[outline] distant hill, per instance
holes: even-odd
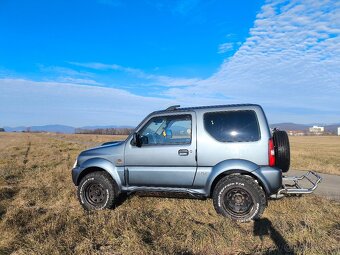
[[[65,133],[75,133],[76,128],[71,126],[63,125],[44,125],[42,126],[36,126],[26,127],[28,126],[10,127],[4,127],[6,132],[19,132],[26,131],[30,128],[31,131],[52,132]],[[274,127],[278,128],[282,130],[302,130],[307,131],[309,127],[315,125],[324,126],[326,132],[337,133],[337,128],[340,127],[340,123],[330,124],[326,125],[318,124],[306,124],[286,123],[278,123],[274,124],[270,124],[270,128],[274,128]],[[91,126],[77,127],[83,129],[88,129],[92,130],[96,129],[117,128],[133,128],[135,127],[129,126],[107,125],[109,126]]]
[[[320,124],[313,123],[315,124],[304,124],[286,123],[277,123],[275,124],[270,124],[270,127],[273,128],[275,127],[282,130],[301,130],[306,131],[310,128],[309,127],[315,126],[313,125],[324,126],[325,128],[325,132],[328,132],[337,133],[337,128],[340,127],[340,123],[330,124],[326,125]]]
[[[78,127],[81,129],[92,129],[90,130],[98,129],[113,128],[135,128],[131,126],[124,126],[112,125],[108,125],[106,126],[90,126]]]
[[[76,128],[71,126],[63,125],[44,125],[42,126],[33,126],[29,127],[25,126],[13,127],[4,127],[5,131],[8,132],[21,132],[26,131],[29,129],[30,131],[39,132],[53,132],[70,134],[75,133]],[[88,130],[112,128],[133,128],[130,126],[122,126],[113,125],[109,126],[90,126],[78,127],[81,129],[88,129]]]
[[[30,131],[41,132],[49,132],[68,133],[73,133],[75,132],[75,128],[70,126],[62,125],[45,125],[41,126],[34,126],[28,127],[24,126],[14,127],[4,127],[5,131],[8,132],[19,132],[26,131],[29,129]]]
[[[307,129],[311,126],[303,124],[287,123],[277,123],[275,124],[270,124],[270,128],[277,128],[281,130],[309,130]]]
[[[336,123],[338,124],[333,124],[325,126],[325,131],[328,132],[337,133],[338,127],[340,127],[340,123]]]

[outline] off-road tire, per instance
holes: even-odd
[[[213,194],[213,204],[216,211],[220,214],[233,220],[241,222],[246,222],[251,220],[260,218],[266,206],[267,202],[266,195],[261,186],[251,176],[243,175],[230,175],[221,179],[217,184],[214,189]],[[248,197],[246,200],[248,205],[251,198],[251,204],[246,207],[250,209],[248,209],[244,212],[240,213],[234,211],[230,208],[228,203],[234,203],[231,201],[235,201],[235,196]]]
[[[275,166],[281,169],[283,171],[281,172],[286,172],[289,170],[290,164],[290,150],[289,139],[287,133],[284,131],[279,130],[273,132],[273,138],[275,154]]]
[[[88,174],[82,178],[78,187],[77,192],[78,198],[82,206],[86,210],[95,210],[110,209],[114,207],[115,200],[118,194],[118,189],[116,184],[112,178],[109,174],[103,171],[93,172]]]

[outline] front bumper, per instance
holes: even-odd
[[[79,182],[78,179],[79,181],[79,176],[83,169],[84,168],[82,168],[78,166],[76,167],[74,167],[71,172],[72,172],[72,180],[75,185],[78,186]]]

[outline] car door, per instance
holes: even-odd
[[[129,186],[177,187],[188,187],[192,186],[197,167],[196,162],[196,119],[194,111],[186,113],[163,114],[150,117],[137,131],[140,136],[142,146],[138,147],[132,144],[131,140],[126,143],[125,152],[125,172],[128,176],[127,181]]]

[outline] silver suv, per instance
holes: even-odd
[[[246,221],[260,217],[266,207],[268,197],[275,195],[279,196],[286,193],[309,193],[316,188],[317,184],[320,180],[318,176],[312,173],[317,179],[312,188],[306,189],[297,186],[289,189],[283,184],[282,172],[288,171],[290,162],[289,142],[286,132],[277,130],[271,131],[262,108],[258,105],[246,104],[242,105],[231,105],[183,108],[175,106],[149,114],[136,128],[134,132],[124,141],[106,143],[101,146],[81,152],[76,161],[72,173],[73,182],[78,186],[78,197],[83,207],[88,210],[110,208],[114,207],[116,200],[121,193],[130,193],[138,191],[149,192],[176,192],[185,193],[198,198],[212,198],[216,211],[224,216],[240,221]],[[292,181],[297,183],[298,179]]]

